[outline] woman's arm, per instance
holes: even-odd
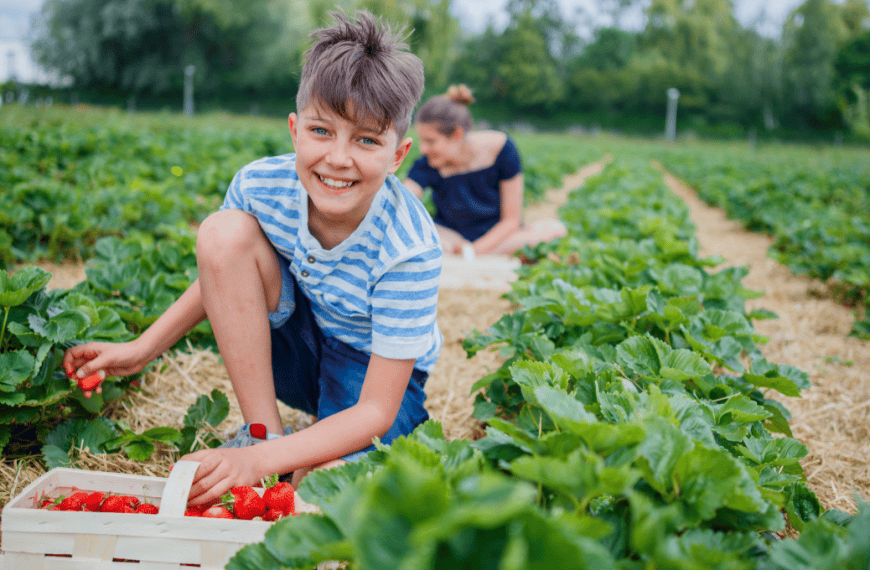
[[[252,485],[262,478],[275,473],[286,473],[306,467],[316,466],[369,446],[373,437],[385,435],[395,421],[411,376],[416,359],[402,360],[389,359],[373,354],[366,373],[358,404],[318,421],[310,427],[286,436],[244,448],[202,450],[181,458],[201,462],[188,499],[198,505],[218,497],[234,486],[246,484]]]
[[[485,234],[473,242],[475,253],[480,254],[490,253],[508,238],[520,230],[522,223],[522,218],[524,183],[524,175],[520,173],[511,178],[500,182],[500,220]]]
[[[404,185],[419,199],[422,197],[424,190],[417,182],[407,177],[403,182]]]

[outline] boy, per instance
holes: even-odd
[[[313,468],[326,468],[355,459],[371,448],[374,436],[387,443],[427,420],[423,386],[443,343],[435,318],[442,253],[435,226],[423,207],[394,175],[413,142],[404,136],[423,87],[422,62],[407,51],[397,35],[362,11],[353,24],[342,14],[333,14],[334,26],[312,33],[317,40],[306,54],[297,101],[297,113],[290,113],[288,123],[296,154],[261,159],[242,168],[233,179],[222,208],[202,222],[197,239],[198,280],[139,338],[124,344],[92,343],[69,349],[63,362],[81,377],[101,369],[114,377],[138,372],[205,318],[209,319],[246,424],[221,448],[196,452],[183,458],[200,462],[189,497],[191,504],[207,503],[236,485],[253,484],[271,473],[292,473],[294,486]],[[284,433],[275,398],[318,417],[314,425],[295,433]]]

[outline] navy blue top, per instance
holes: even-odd
[[[522,170],[518,152],[513,142],[508,137],[501,150],[492,165],[481,170],[442,177],[437,170],[430,166],[425,156],[416,159],[407,176],[422,188],[432,188],[432,198],[437,211],[433,219],[436,223],[456,231],[469,241],[474,241],[491,229],[501,218],[500,182],[514,177]]]

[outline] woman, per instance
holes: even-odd
[[[468,106],[474,99],[468,87],[452,86],[445,95],[433,97],[420,108],[414,119],[422,155],[413,165],[404,184],[420,198],[426,188],[432,188],[432,198],[437,210],[435,219],[445,253],[459,254],[473,248],[473,254],[512,254],[527,244],[531,245],[565,236],[567,232],[564,225],[556,219],[542,220],[528,226],[524,226],[522,217],[524,180],[518,151],[506,133],[492,130],[471,131],[472,121]]]

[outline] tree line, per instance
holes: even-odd
[[[466,31],[451,13],[451,0],[48,0],[32,28],[32,51],[40,64],[71,78],[77,89],[112,93],[117,96],[158,99],[176,96],[183,88],[185,66],[196,65],[195,85],[199,98],[287,101],[295,92],[309,33],[327,22],[329,12],[339,7],[350,13],[362,7],[408,29],[408,45],[425,62],[427,94],[442,92],[450,83],[468,83],[482,107],[504,117],[525,116],[570,121],[570,117],[620,117],[624,120],[663,115],[668,88],[678,88],[681,114],[696,126],[727,125],[740,130],[798,129],[846,132],[857,139],[870,140],[867,99],[870,92],[870,5],[867,0],[807,0],[791,12],[777,37],[768,37],[736,20],[733,0],[601,0],[615,22],[634,5],[643,5],[644,23],[637,31],[614,25],[596,28],[589,38],[579,35],[580,13],[565,15],[554,0],[508,0],[506,27],[489,26],[479,34]]]

